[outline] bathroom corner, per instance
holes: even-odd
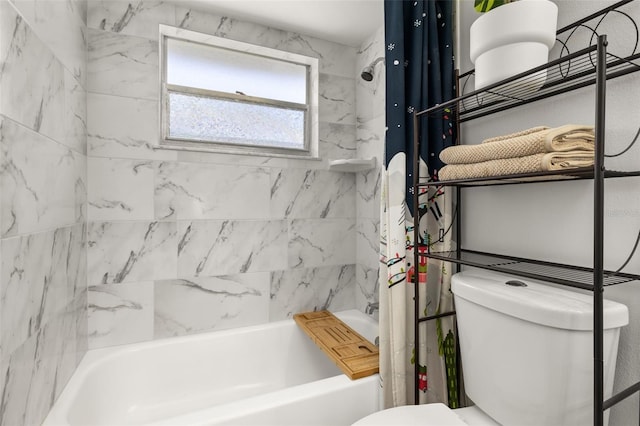
[[[378,302],[379,272],[379,239],[381,175],[385,136],[385,61],[376,60],[385,56],[384,35],[384,28],[382,27],[364,41],[357,52],[356,69],[356,86],[357,158],[376,158],[376,166],[372,169],[356,174],[357,195],[356,201],[357,215],[357,249],[356,280],[358,287],[356,294],[356,306],[377,318],[378,312],[368,307]],[[367,81],[361,77],[362,70],[373,64],[372,81]]]

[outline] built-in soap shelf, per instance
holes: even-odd
[[[365,159],[338,159],[329,161],[329,170],[333,171],[344,172],[359,172],[368,170],[373,169],[376,165],[376,157]]]

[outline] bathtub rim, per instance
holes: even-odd
[[[294,320],[291,318],[272,322],[228,329],[208,331],[181,336],[170,337],[147,341],[88,350],[83,357],[45,418],[43,426],[66,426],[71,424],[68,417],[72,407],[72,403],[76,400],[88,375],[105,363],[120,356],[149,349],[201,340],[213,335],[220,336],[226,336],[241,333],[257,332],[285,326],[298,328]],[[331,312],[349,325],[347,319],[354,316],[377,325],[379,323],[372,317],[355,309]],[[342,376],[350,381],[343,373],[310,383],[322,382]],[[306,383],[279,390],[273,393],[310,385]],[[171,417],[172,420],[189,414]],[[211,406],[198,411],[210,410]],[[233,404],[237,402],[231,402],[223,405]]]

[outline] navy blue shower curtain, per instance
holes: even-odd
[[[454,73],[453,18],[453,1],[449,0],[407,1],[385,0],[386,79],[386,120],[388,129],[387,133],[385,165],[397,154],[406,153],[407,170],[411,170],[413,162],[413,134],[412,113],[451,99],[455,96]],[[443,165],[438,156],[442,149],[452,144],[455,130],[451,116],[440,117],[423,121],[421,138],[422,142],[420,156],[427,165],[429,174],[432,178],[437,179],[437,172]],[[411,188],[413,179],[408,172],[406,187]]]

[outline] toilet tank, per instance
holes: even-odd
[[[466,393],[475,404],[496,421],[504,425],[593,425],[593,319],[593,296],[556,287],[537,281],[483,271],[469,270],[452,276],[452,284],[458,321],[460,347]],[[628,323],[628,308],[623,304],[604,300],[604,390],[605,398],[611,396],[612,392],[620,328]]]

